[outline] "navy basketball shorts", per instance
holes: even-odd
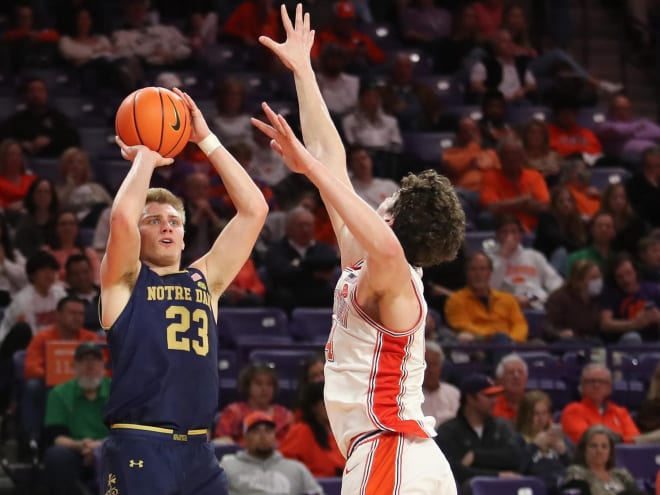
[[[113,425],[109,436],[102,447],[100,477],[100,494],[108,495],[227,495],[227,482],[225,474],[218,464],[213,447],[207,440],[206,430],[193,430],[179,434],[172,430],[138,425]]]

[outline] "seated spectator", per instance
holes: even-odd
[[[15,249],[11,237],[11,233],[4,215],[0,212],[0,307],[5,307],[11,302],[12,296],[28,284],[25,269],[26,260],[19,251]]]
[[[561,413],[561,423],[563,431],[574,444],[578,443],[585,432],[591,426],[600,424],[609,428],[624,442],[631,444],[640,433],[627,409],[614,403],[609,399],[612,392],[612,376],[610,370],[601,364],[592,363],[585,366],[582,371],[579,390],[581,394],[581,400],[567,404]]]
[[[365,71],[371,66],[383,63],[385,59],[385,54],[372,39],[371,37],[355,29],[355,8],[352,2],[343,0],[335,3],[335,15],[334,20],[330,28],[321,31],[317,34],[311,53],[313,60],[318,60],[324,46],[330,43],[336,44],[344,48],[347,56],[348,66],[351,70]]]
[[[244,83],[237,78],[227,77],[218,84],[215,93],[215,104],[216,114],[211,121],[213,130],[221,141],[227,147],[242,142],[246,142],[250,140],[252,136],[252,125],[250,120],[251,116],[246,110],[246,88]]]
[[[657,342],[660,336],[660,285],[640,281],[633,259],[626,252],[618,255],[610,266],[611,274],[606,284],[606,289],[601,300],[601,327],[603,340],[608,343],[640,343],[640,339],[649,342]]]
[[[577,260],[584,259],[590,260],[595,262],[603,273],[607,271],[609,265],[614,255],[612,244],[615,235],[614,221],[610,213],[602,212],[597,212],[591,219],[589,227],[590,237],[590,243],[582,249],[575,251],[568,256],[567,265],[565,269],[565,273],[570,273],[573,265]]]
[[[260,181],[269,186],[274,186],[290,175],[290,171],[283,162],[281,156],[276,153],[270,146],[270,138],[253,126],[251,138],[247,143],[251,147],[252,157],[250,164],[250,168],[245,168],[252,178]],[[253,117],[263,121],[267,121],[265,114],[260,110],[253,115]]]
[[[27,258],[33,255],[44,245],[53,241],[55,234],[55,223],[56,215],[59,209],[59,203],[54,185],[49,179],[37,178],[30,186],[23,201],[23,212],[16,221],[16,226],[14,238],[15,244],[21,253]]]
[[[84,318],[84,328],[94,331],[102,330],[99,313],[100,291],[99,286],[95,285],[93,270],[90,260],[83,254],[73,254],[67,258],[65,265],[65,276],[68,296],[77,298],[83,301],[85,305]]]
[[[516,216],[524,227],[525,231],[532,231],[538,223],[537,215],[547,210],[549,205],[549,194],[544,179],[539,172],[524,167],[525,161],[521,142],[514,138],[505,138],[500,143],[498,154],[501,165],[501,170],[489,170],[484,173],[480,195],[480,202],[482,206],[489,214],[497,216],[507,214]],[[493,223],[489,219],[487,223]]]
[[[275,488],[281,493],[285,493],[293,495],[322,495],[323,491],[306,466],[297,460],[285,459],[276,448],[276,424],[272,417],[265,413],[259,412],[254,412],[245,417],[240,427],[244,430],[246,450],[223,456],[220,464],[226,475],[228,483],[228,493],[232,495],[252,494],[260,492],[265,493],[272,492]]]
[[[122,57],[129,58],[137,56],[143,62],[151,66],[174,66],[179,65],[189,59],[192,53],[190,42],[177,27],[153,22],[155,16],[149,16],[147,0],[129,0],[124,3],[123,23],[120,28],[112,32],[112,39],[116,48],[117,55]]]
[[[561,429],[561,425],[553,423],[551,401],[547,394],[538,390],[526,392],[520,402],[514,428],[520,435],[525,453],[522,474],[537,477],[543,480],[549,493],[556,494],[560,484],[563,480],[565,471],[571,460],[570,452]]]
[[[460,342],[471,342],[477,340],[487,340],[524,342],[527,338],[528,326],[517,302],[512,295],[491,288],[490,281],[493,268],[491,259],[483,253],[476,253],[468,257],[466,274],[467,286],[451,294],[445,303],[445,319],[448,325],[457,333],[457,337]]]
[[[499,169],[501,165],[496,152],[491,149],[483,149],[482,144],[482,138],[480,130],[476,122],[471,117],[465,117],[460,120],[456,134],[454,145],[444,150],[442,154],[442,166],[454,186],[459,189],[459,197],[462,190],[477,192],[481,189],[484,172],[491,169]]]
[[[44,432],[49,446],[44,458],[45,473],[52,495],[67,495],[78,493],[80,482],[95,482],[95,453],[101,446],[108,433],[108,429],[103,420],[103,411],[109,395],[110,379],[104,376],[105,370],[102,350],[96,343],[82,343],[76,350],[74,357],[74,368],[75,378],[53,388],[48,395]]]
[[[116,89],[128,94],[136,88],[141,74],[141,69],[138,61],[132,58],[124,59],[117,57],[115,48],[108,37],[97,32],[97,19],[93,19],[92,11],[84,6],[73,11],[69,11],[73,25],[71,31],[65,32],[59,41],[59,52],[63,59],[76,68],[84,92],[93,96],[98,88],[105,88]]]
[[[64,151],[60,157],[59,174],[60,183],[55,186],[60,205],[64,208],[74,211],[83,227],[94,227],[102,210],[112,203],[112,198],[104,186],[94,180],[88,153],[80,148],[72,147]]]
[[[67,147],[79,145],[80,140],[78,132],[70,118],[50,104],[48,90],[45,81],[37,77],[30,77],[22,84],[21,93],[26,107],[10,115],[0,124],[0,138],[12,138],[19,142],[24,152],[31,156],[46,157],[58,157]]]
[[[644,150],[652,146],[660,144],[660,125],[645,118],[637,118],[633,117],[631,101],[627,96],[620,94],[611,99],[608,115],[604,122],[600,123],[596,130],[596,134],[603,145],[604,152],[609,157],[624,160],[628,163],[635,164],[639,162]]]
[[[527,99],[536,92],[536,81],[528,66],[529,57],[515,56],[516,48],[508,31],[500,28],[493,40],[493,56],[487,57],[473,65],[470,74],[470,89],[473,94],[481,96],[488,91],[499,90],[507,101],[512,102]]]
[[[585,219],[592,218],[599,210],[601,206],[601,191],[590,185],[591,173],[587,165],[581,158],[574,157],[565,161],[560,178],[560,182],[565,188],[569,190],[573,197],[579,212]]]
[[[576,105],[568,101],[559,101],[554,104],[553,108],[554,122],[549,124],[548,128],[550,136],[550,146],[554,149],[561,155],[565,157],[575,154],[581,154],[583,158],[587,163],[592,164],[602,155],[602,146],[592,131],[586,128],[580,127],[577,121],[577,114],[578,110]]]
[[[512,425],[515,424],[519,406],[526,392],[528,377],[528,370],[526,362],[517,354],[512,353],[503,357],[499,362],[496,368],[495,374],[497,384],[502,387],[502,393],[498,394],[494,408],[493,415],[510,421]]]
[[[483,38],[479,26],[474,3],[460,4],[453,17],[451,34],[448,39],[439,41],[432,55],[434,59],[434,68],[438,73],[447,74],[457,74],[457,78],[461,80],[467,80],[472,65],[486,54],[483,44]]]
[[[510,216],[503,216],[497,218],[496,235],[496,244],[492,252],[488,253],[493,262],[493,271],[490,282],[492,287],[498,290],[512,293],[522,308],[532,307],[542,309],[547,299],[549,293],[560,287],[563,282],[562,278],[541,253],[533,249],[523,247],[521,243],[523,235],[522,225],[516,217]]]
[[[184,249],[182,257],[183,267],[202,257],[210,248],[212,244],[226,224],[228,215],[219,202],[215,202],[211,196],[211,186],[209,174],[201,172],[193,172],[185,177],[185,182],[183,196],[184,209],[187,222],[184,238]]]
[[[407,131],[421,131],[433,129],[440,116],[440,102],[429,86],[418,81],[414,77],[414,68],[409,53],[401,52],[395,56],[389,77],[382,89],[382,95],[383,109],[386,113],[395,117],[401,129]]]
[[[480,32],[484,38],[490,39],[495,37],[502,23],[505,8],[505,4],[504,0],[479,0],[474,2],[474,6],[478,22]]]
[[[327,43],[321,52],[319,68],[316,74],[317,81],[325,102],[331,114],[341,117],[357,107],[360,85],[359,77],[345,72],[348,61],[344,48],[336,44]]]
[[[0,144],[0,206],[10,215],[17,215],[21,208],[23,199],[24,199],[31,185],[38,177],[30,173],[26,169],[26,165],[20,143],[13,139],[4,139]]]
[[[616,467],[615,452],[615,445],[617,441],[614,434],[606,425],[596,424],[585,430],[578,440],[574,463],[567,468],[564,481],[561,487],[562,490],[577,489],[581,495],[602,495],[606,494],[623,495],[641,495],[642,493],[631,473],[625,467]]]
[[[300,409],[303,402],[306,389],[309,384],[320,383],[324,383],[325,354],[323,351],[319,351],[310,355],[302,364],[299,369],[299,374],[297,382],[296,401],[296,415],[298,419],[301,417]]]
[[[258,273],[252,256],[244,264],[239,271],[220,298],[219,304],[236,307],[256,307],[264,305],[266,289]]]
[[[616,235],[613,241],[612,246],[615,251],[625,251],[629,253],[635,253],[638,242],[645,233],[645,226],[643,222],[635,213],[628,199],[624,185],[620,183],[608,185],[602,194],[601,210],[610,213],[614,221]]]
[[[401,9],[398,17],[401,34],[404,40],[410,44],[420,46],[431,52],[437,47],[436,41],[449,38],[452,26],[452,13],[447,9],[442,7],[436,6],[433,0],[411,0],[410,2],[406,2]]]
[[[368,150],[361,146],[357,145],[348,150],[348,167],[351,174],[350,179],[356,193],[373,208],[377,209],[384,200],[391,196],[399,190],[399,185],[392,180],[386,178],[374,177],[373,170],[373,162]]]
[[[481,111],[482,115],[479,121],[479,125],[483,141],[482,145],[487,148],[497,148],[501,140],[505,138],[512,138],[517,137],[516,130],[506,121],[507,106],[507,102],[501,91],[497,90],[489,90],[483,96],[481,106]]]
[[[284,406],[274,403],[274,399],[277,394],[279,388],[277,372],[267,364],[257,364],[253,363],[244,368],[239,375],[239,392],[245,401],[230,403],[220,413],[220,418],[215,430],[215,437],[214,442],[223,443],[234,443],[244,446],[246,445],[244,422],[250,413],[257,412],[269,415],[276,426],[276,439],[282,442],[294,420],[293,413]]]
[[[647,397],[640,403],[635,420],[637,425],[642,433],[652,432],[660,430],[660,364],[658,364],[649,383]]]
[[[503,391],[501,387],[495,385],[492,379],[482,374],[472,374],[465,377],[461,383],[461,407],[457,416],[439,426],[436,441],[443,451],[450,465],[460,492],[465,494],[470,478],[475,476],[516,477],[522,458],[516,435],[507,421],[493,416],[493,409],[497,395]]]
[[[503,13],[501,27],[510,33],[513,45],[514,56],[536,57],[538,54],[532,43],[525,11],[522,5],[516,3],[512,3],[507,5]]]
[[[545,341],[584,341],[596,344],[601,343],[600,335],[601,310],[598,302],[603,286],[603,276],[597,263],[587,259],[582,259],[575,262],[563,286],[551,293],[545,305],[546,317],[543,335]]]
[[[393,117],[384,113],[381,103],[380,88],[374,81],[362,80],[360,85],[358,105],[354,111],[343,117],[342,122],[343,133],[348,144],[352,146],[359,145],[373,151],[400,152],[402,148],[402,138],[397,120]]]
[[[84,254],[90,261],[95,284],[99,285],[100,269],[100,261],[96,252],[93,248],[84,245],[80,239],[79,223],[76,214],[69,210],[60,210],[56,217],[55,224],[55,238],[49,243],[44,246],[44,249],[53,255],[57,261],[60,267],[59,278],[61,282],[65,281],[66,275],[65,269],[66,261],[72,254]]]
[[[660,235],[656,234],[654,235],[650,235],[640,240],[638,251],[640,263],[640,269],[639,271],[640,279],[644,282],[660,283]]]
[[[273,5],[273,0],[247,0],[239,3],[226,21],[222,29],[222,34],[241,41],[245,46],[258,46],[258,37],[262,35],[267,36],[276,41],[282,38],[282,30],[279,11]]]
[[[1,38],[2,44],[8,48],[8,52],[10,67],[17,73],[27,67],[42,64],[48,65],[54,62],[59,33],[54,29],[37,26],[35,19],[34,7],[28,2],[15,2],[13,25],[4,31]]]
[[[654,146],[645,150],[642,154],[642,170],[631,177],[625,184],[627,195],[634,209],[639,217],[649,226],[653,228],[660,227],[660,147]]]
[[[26,271],[29,284],[13,295],[11,304],[5,309],[0,328],[0,343],[9,338],[9,333],[16,327],[16,331],[20,326],[20,332],[24,332],[26,323],[29,334],[26,344],[22,348],[26,347],[33,335],[35,335],[56,323],[56,308],[58,301],[66,295],[65,289],[57,280],[59,265],[56,259],[49,252],[39,251],[26,261]]]
[[[550,147],[549,134],[546,122],[538,120],[531,120],[524,128],[522,132],[522,140],[527,163],[529,167],[541,173],[544,177],[549,186],[557,182],[562,167],[561,156],[554,150]]]
[[[442,380],[442,370],[445,359],[444,353],[440,345],[433,341],[427,339],[425,350],[425,362],[426,364],[422,389],[424,396],[424,400],[422,404],[422,410],[425,416],[432,416],[435,420],[435,428],[447,421],[456,417],[459,409],[460,401],[460,392],[454,385]]]
[[[550,210],[540,214],[533,245],[534,248],[543,254],[557,271],[563,271],[567,260],[568,254],[584,246],[587,240],[586,226],[577,208],[574,197],[567,188],[560,186],[553,188],[550,197]]]
[[[328,307],[332,305],[336,272],[339,262],[335,249],[330,245],[317,241],[314,237],[314,216],[308,209],[298,206],[288,212],[286,220],[286,234],[284,238],[270,246],[266,255],[265,263],[269,280],[272,284],[268,289],[268,297],[272,304],[289,310],[297,306]]]
[[[324,382],[308,383],[303,393],[303,401],[301,405],[301,421],[292,425],[284,439],[280,442],[279,449],[284,457],[297,460],[304,464],[315,477],[332,477],[341,476],[346,462],[339,449],[331,429],[325,406],[323,393],[324,387]]]
[[[21,401],[21,424],[30,439],[39,440],[43,424],[47,393],[46,384],[47,353],[46,346],[49,341],[77,341],[84,342],[88,341],[97,342],[99,338],[96,333],[83,328],[84,316],[84,301],[67,296],[57,302],[56,324],[44,330],[33,337],[26,350],[23,387]]]

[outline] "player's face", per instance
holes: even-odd
[[[141,249],[140,258],[148,263],[158,266],[178,265],[184,245],[183,241],[184,231],[183,223],[180,215],[172,205],[153,202],[145,206],[139,225],[141,240]]]

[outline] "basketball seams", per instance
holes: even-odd
[[[165,111],[161,89],[162,88],[157,88],[157,92],[160,100],[161,111],[160,136],[159,140],[159,144],[156,151],[161,153],[161,149],[163,144],[163,139],[165,128]]]
[[[141,136],[137,118],[137,100],[139,93],[137,90],[134,94],[132,108],[132,114],[134,126],[139,142],[139,143],[143,143],[143,140]]]

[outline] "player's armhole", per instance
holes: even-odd
[[[141,264],[139,263],[136,269],[126,273],[121,277],[121,281],[119,285],[125,285],[129,291],[129,295],[126,302],[117,315],[117,316],[111,324],[106,326],[103,320],[102,303],[102,297],[99,297],[98,302],[99,323],[101,324],[101,328],[104,332],[108,332],[124,311],[130,300],[130,298],[137,283],[141,268]]]

